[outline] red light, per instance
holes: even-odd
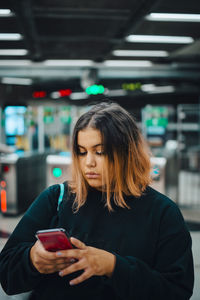
[[[7,197],[6,192],[5,190],[1,190],[0,197],[1,195],[1,210],[2,212],[6,212],[7,210],[7,200],[6,197],[7,199],[6,195]]]
[[[69,96],[72,92],[72,90],[70,89],[66,89],[62,90],[59,90],[59,93],[61,97]]]
[[[32,95],[33,97],[34,98],[44,98],[46,95],[47,94],[46,91],[35,91],[35,93],[34,91]]]
[[[0,184],[2,188],[5,188],[6,186],[6,182],[5,181],[1,181]]]
[[[10,168],[9,167],[8,165],[4,165],[3,168],[3,172],[8,172]]]

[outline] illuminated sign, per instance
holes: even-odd
[[[6,187],[6,182],[5,181],[1,181],[0,184],[1,187],[4,188]]]
[[[45,124],[49,124],[54,122],[54,108],[52,107],[44,107],[44,122]]]
[[[92,95],[103,94],[105,89],[103,85],[93,85],[88,87],[87,86],[86,90],[85,90],[88,95]]]
[[[7,195],[5,190],[3,188],[0,192],[1,207],[1,210],[4,214],[7,210]]]
[[[147,105],[142,111],[142,121],[145,127],[145,131],[148,137],[149,136],[164,136],[166,132],[166,130],[168,123],[168,108],[164,106],[155,106]]]
[[[122,89],[132,91],[136,90],[140,90],[142,85],[140,82],[135,82],[137,83],[123,83],[122,85]]]
[[[58,91],[58,92],[61,98],[62,97],[69,96],[72,92],[72,90],[70,89],[62,89]]]
[[[34,99],[35,98],[42,98],[46,97],[47,94],[46,91],[34,91],[32,95]]]

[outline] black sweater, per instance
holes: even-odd
[[[101,192],[94,190],[89,192],[86,204],[75,214],[72,210],[73,196],[67,197],[62,203],[57,214],[57,205],[60,189],[59,185],[54,185],[45,190],[33,203],[17,226],[0,254],[0,280],[5,293],[14,294],[35,290],[35,300],[90,299],[94,300],[98,299],[109,300],[120,299],[147,300],[185,300],[191,298],[194,278],[193,273],[193,262],[191,250],[191,238],[180,212],[175,203],[149,186],[142,197],[136,198],[132,196],[125,198],[131,209],[118,208],[113,202],[114,211],[110,213],[106,207]],[[68,281],[78,276],[75,273],[61,278],[57,273],[51,274],[41,274],[31,265],[29,255],[30,249],[36,240],[35,235],[36,231],[40,229],[54,228],[55,227],[63,227],[73,236],[78,238],[86,244],[112,252],[116,255],[116,264],[111,279],[104,276],[94,276],[78,285],[70,286]]]

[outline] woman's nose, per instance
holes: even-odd
[[[86,165],[89,167],[93,166],[92,167],[96,165],[95,156],[92,154],[88,153],[86,159]]]

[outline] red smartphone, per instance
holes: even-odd
[[[74,248],[69,239],[69,237],[66,232],[65,229],[61,228],[55,228],[57,229],[40,230],[36,232],[36,238],[41,242],[43,246],[47,251],[54,252],[61,250],[72,249]]]

